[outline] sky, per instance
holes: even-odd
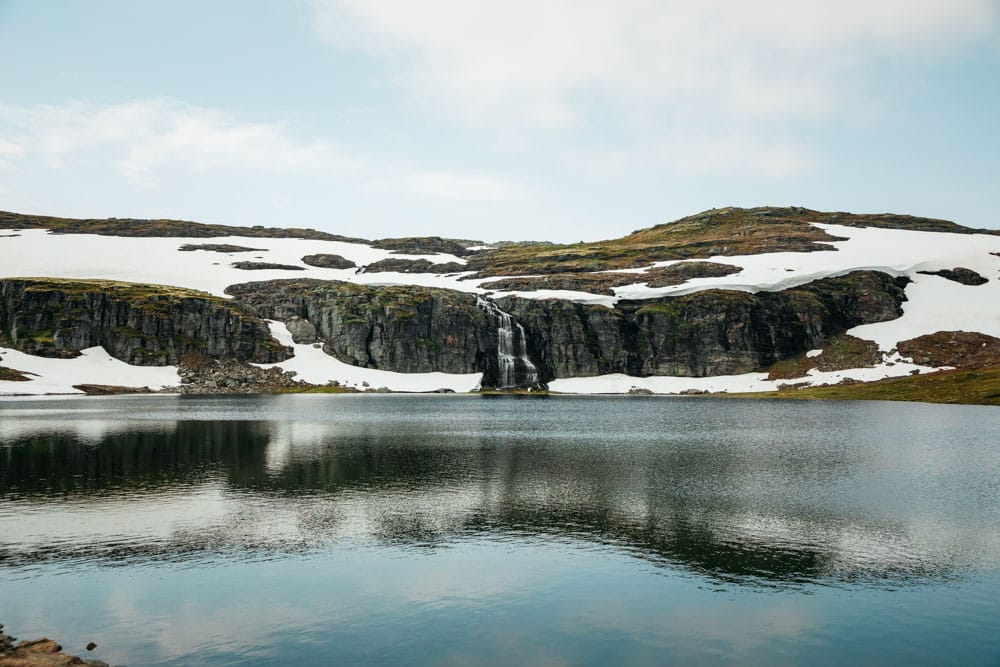
[[[799,205],[821,210],[904,213],[949,219],[971,227],[1000,227],[1000,0],[661,0],[507,0],[498,3],[463,0],[236,0],[148,2],[129,0],[0,0],[0,210],[73,217],[176,218],[223,224],[309,227],[365,238],[430,235],[488,240],[593,240],[617,236],[718,206]]]

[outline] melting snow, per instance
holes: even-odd
[[[618,299],[640,299],[691,293],[707,289],[733,289],[751,292],[780,290],[859,269],[872,269],[910,278],[903,316],[893,321],[856,327],[847,333],[876,342],[884,353],[894,349],[899,341],[942,330],[977,331],[1000,338],[1000,258],[989,254],[1000,252],[1000,236],[816,225],[848,240],[831,243],[838,250],[807,253],[788,252],[706,259],[742,267],[741,273],[719,277],[694,279],[677,286],[651,288],[642,283],[616,288],[614,297],[583,292],[555,290],[495,292],[496,296],[514,295],[535,299],[557,298],[612,307]],[[33,229],[0,238],[0,277],[96,278],[181,286],[221,295],[230,284],[286,278],[313,278],[374,285],[405,284],[447,288],[473,293],[487,293],[478,284],[494,279],[460,280],[469,273],[450,274],[357,273],[355,269],[329,269],[303,265],[300,258],[309,254],[338,254],[362,266],[388,257],[463,263],[467,260],[450,255],[403,255],[361,244],[332,241],[236,237],[202,238],[137,238],[75,234],[61,235]],[[30,382],[0,382],[0,393],[77,393],[72,384],[110,384],[156,388],[178,384],[175,367],[133,367],[111,358],[102,348],[90,348],[74,360],[43,359],[8,350],[0,358],[2,365],[41,375]],[[297,372],[300,379],[321,384],[333,379],[352,386],[370,385],[404,391],[427,391],[444,388],[467,392],[479,384],[480,374],[398,373],[349,366],[309,345],[294,345],[296,357],[277,365]],[[622,375],[559,379],[550,384],[555,391],[590,393],[623,393],[634,387],[669,393],[690,389],[714,391],[761,391],[789,381],[768,382],[760,372],[743,375],[705,378],[634,378]],[[252,246],[267,250],[258,254],[262,261],[303,266],[303,271],[271,270],[248,271],[232,268],[230,263],[247,259],[251,253],[179,252],[181,245],[209,242]],[[837,382],[846,377],[864,381],[929,369],[898,362],[871,369],[810,374],[812,383]],[[988,284],[968,287],[941,277],[917,273],[957,267],[967,267],[989,278]],[[291,344],[285,326],[273,322],[272,331],[278,339]],[[640,269],[621,270],[641,280]],[[667,266],[678,261],[666,261],[652,266]]]

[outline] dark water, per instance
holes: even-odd
[[[126,664],[624,664],[737,662],[743,664],[1000,664],[1000,409],[881,403],[802,403],[668,398],[288,396],[237,398],[142,398],[0,401],[0,623],[22,638],[49,635],[77,653],[92,639],[103,659]]]

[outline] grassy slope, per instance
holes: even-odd
[[[478,254],[470,259],[469,267],[478,271],[477,277],[577,273],[641,267],[658,261],[790,251],[801,252],[831,250],[828,242],[840,240],[809,224],[820,223],[962,233],[982,232],[1000,235],[999,230],[973,230],[948,221],[886,214],[825,213],[797,207],[785,208],[763,207],[754,209],[729,208],[715,209],[668,223],[637,231],[624,237],[598,242],[563,245],[540,244],[505,247]]]
[[[149,237],[183,237],[206,238],[228,236],[268,238],[297,238],[367,243],[363,240],[305,228],[248,227],[234,226],[165,219],[152,220],[119,218],[97,219],[76,219],[31,215],[0,211],[0,229],[18,229],[39,228],[48,229],[56,233],[83,233],[114,236]]]
[[[974,370],[957,370],[864,383],[790,389],[772,392],[721,395],[738,397],[810,400],[881,400],[957,404],[1000,405],[1000,366]]]

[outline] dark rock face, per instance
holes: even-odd
[[[278,280],[235,285],[227,288],[227,292],[262,316],[283,321],[299,318],[313,324],[326,352],[340,360],[356,366],[406,372],[443,371],[453,373],[469,373],[483,371],[489,350],[496,350],[495,329],[486,313],[477,307],[476,296],[451,290],[405,286],[373,287],[334,281],[302,280]]]
[[[114,357],[131,364],[151,366],[177,364],[182,353],[197,352],[216,358],[227,358],[265,363],[280,361],[291,357],[290,351],[272,339],[265,323],[226,300],[192,290],[106,281],[77,281],[46,279],[0,279],[0,337],[6,337],[16,349],[39,356],[72,357],[85,348],[101,345]]]
[[[231,302],[191,290],[105,281],[14,279],[0,281],[0,334],[21,351],[46,356],[74,356],[81,349],[101,344],[112,356],[137,365],[177,364],[183,354],[198,353],[213,359],[270,363],[288,358],[291,352],[273,340],[260,316],[286,322],[296,343],[322,342],[325,352],[355,366],[405,372],[483,373],[483,387],[540,386],[554,378],[620,373],[636,376],[666,375],[695,377],[750,372],[799,355],[854,326],[899,317],[906,281],[873,271],[859,271],[778,292],[703,291],[680,296],[638,301],[620,301],[614,309],[559,300],[537,300],[509,297],[494,302],[453,290],[405,286],[367,286],[320,280],[279,280],[235,285],[226,290],[237,299]],[[243,378],[242,382],[276,382],[278,378]]]
[[[321,268],[344,269],[356,268],[356,263],[342,256],[335,254],[314,254],[301,257],[302,262],[307,265]]]
[[[621,373],[637,376],[668,375],[695,377],[756,371],[816,347],[817,343],[857,325],[893,319],[900,316],[906,280],[871,271],[860,271],[780,292],[752,294],[738,291],[712,290],[654,300],[620,301],[615,309],[558,300],[533,300],[509,296],[494,303],[499,309],[478,306],[476,296],[455,291],[407,286],[380,287],[311,280],[268,281],[231,286],[226,292],[262,316],[293,323],[305,341],[310,333],[301,321],[311,323],[329,355],[358,366],[405,372],[445,371],[455,373],[484,372],[483,387],[502,386],[498,358],[500,319],[508,312],[524,329],[524,340],[515,342],[516,354],[525,356],[538,370],[534,383],[528,380],[531,370],[524,363],[516,364],[515,386],[544,384],[554,378]]]
[[[614,309],[555,300],[530,300],[510,297],[500,300],[500,306],[517,317],[527,330],[529,355],[536,361],[543,379],[618,373],[636,376],[665,375],[696,377],[750,372],[811,349],[821,340],[861,324],[889,320],[901,316],[905,281],[878,272],[858,271],[841,277],[820,280],[788,291],[749,293],[713,289],[682,296],[640,301],[620,301]]]
[[[956,267],[952,269],[944,269],[936,271],[919,271],[918,273],[929,275],[936,275],[961,284],[971,286],[976,286],[986,284],[990,280],[973,270],[962,267]]]

